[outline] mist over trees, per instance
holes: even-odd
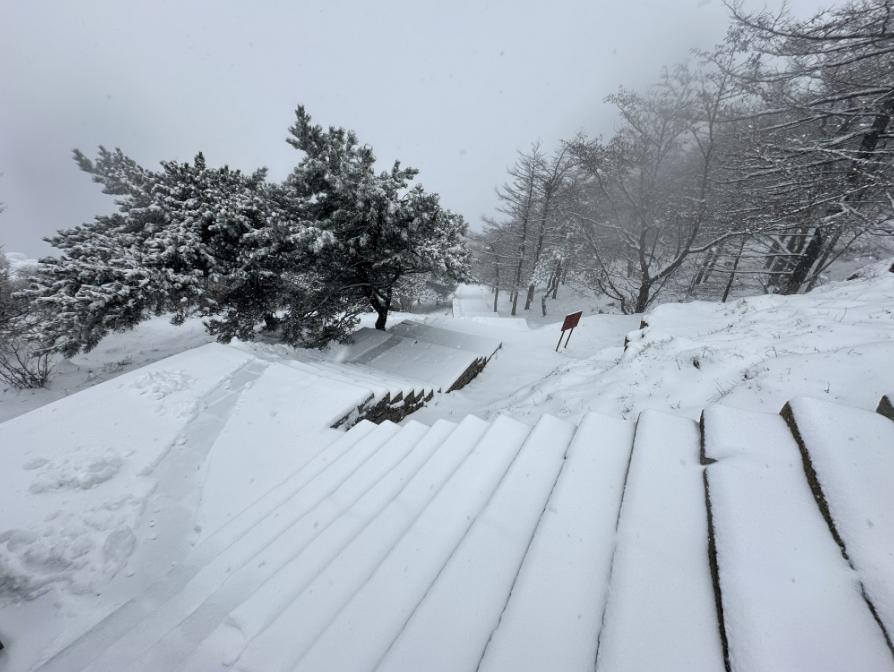
[[[694,297],[726,300],[735,288],[792,294],[813,288],[834,261],[850,250],[879,247],[894,237],[894,153],[891,118],[894,113],[894,37],[890,0],[851,1],[807,20],[796,20],[786,13],[746,13],[736,4],[728,5],[732,19],[725,41],[712,52],[698,54],[692,64],[668,68],[654,86],[642,92],[622,89],[607,99],[619,112],[619,130],[607,139],[581,136],[568,139],[551,155],[538,145],[520,153],[499,193],[499,216],[489,220],[476,245],[476,273],[495,290],[495,309],[500,292],[508,292],[513,314],[532,305],[538,287],[544,314],[561,281],[572,279],[608,297],[624,313],[644,312],[660,298]]]

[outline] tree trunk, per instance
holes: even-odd
[[[377,290],[371,290],[368,296],[371,305],[377,314],[377,318],[375,324],[375,329],[380,330],[385,330],[389,310],[391,305],[392,291],[389,287],[384,296],[379,294]]]
[[[279,326],[279,321],[277,317],[271,313],[266,313],[263,317],[265,324],[265,330],[269,331],[273,331]]]
[[[794,294],[798,292],[803,284],[820,255],[822,250],[825,238],[824,233],[822,228],[817,228],[805,250],[795,266],[790,277],[783,290],[782,294]]]
[[[824,246],[824,250],[821,257],[816,265],[815,270],[806,287],[806,291],[811,291],[817,283],[824,268],[828,260],[839,240],[843,232],[843,227],[839,226]]]
[[[535,286],[533,283],[529,285],[527,292],[525,305],[524,309],[529,310],[533,300],[535,291]]]
[[[559,260],[556,267],[555,274],[555,280],[553,286],[552,295],[551,299],[557,299],[557,293],[559,285],[559,280],[561,276],[562,272],[562,264],[561,260]]]
[[[852,161],[847,183],[853,187],[859,178],[862,163],[870,161],[881,137],[887,130],[894,112],[894,92],[889,92],[885,94],[879,111],[872,125],[867,133],[863,135],[858,155],[856,159]],[[808,277],[822,253],[826,242],[825,234],[822,228],[817,228],[806,249],[798,261],[786,286],[783,293],[788,294],[793,294],[798,292]],[[834,214],[843,210],[841,205],[826,214]],[[844,202],[850,200],[850,193],[844,196]]]
[[[734,282],[735,275],[742,256],[747,239],[743,237],[738,254],[735,258],[721,301],[724,303],[726,302]]]
[[[713,265],[719,254],[719,248],[712,248],[708,253],[690,285],[689,294],[693,293],[695,286],[699,285],[706,281],[709,275],[709,270]]]
[[[645,311],[649,303],[650,298],[651,282],[643,282],[640,287],[637,298],[634,311],[636,313],[641,313]]]
[[[499,263],[497,262],[495,256],[494,265],[495,274],[494,297],[493,312],[498,313],[498,302],[500,282]]]

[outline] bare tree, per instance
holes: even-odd
[[[540,145],[535,143],[528,152],[520,152],[515,163],[508,171],[511,180],[497,191],[501,203],[498,210],[508,218],[503,227],[512,231],[517,241],[513,279],[510,286],[512,307],[511,314],[517,315],[518,296],[525,269],[530,263],[529,257],[538,197],[537,189],[544,161]]]
[[[559,150],[547,161],[543,161],[537,175],[536,191],[539,201],[538,228],[531,263],[531,274],[524,309],[529,310],[534,297],[538,273],[542,274],[540,263],[544,252],[548,247],[557,227],[556,215],[562,190],[572,165],[568,146],[563,143]]]
[[[827,267],[862,236],[880,231],[880,224],[891,217],[894,152],[891,142],[891,122],[894,111],[894,27],[891,23],[892,0],[859,0],[819,14],[806,21],[795,20],[786,12],[745,13],[739,4],[728,4],[734,20],[729,39],[748,50],[749,57],[729,71],[742,91],[760,100],[763,106],[750,117],[761,128],[760,143],[745,174],[774,188],[788,201],[783,216],[790,222],[789,232],[776,240],[767,268],[786,279],[777,283],[786,294],[812,287]]]
[[[714,207],[715,197],[712,179],[717,166],[718,126],[724,105],[731,95],[728,75],[716,69],[694,74],[683,66],[666,73],[658,85],[644,95],[623,90],[610,98],[618,108],[624,123],[620,132],[607,143],[581,138],[572,145],[573,152],[590,182],[590,197],[584,211],[578,212],[580,236],[595,260],[589,275],[605,294],[619,302],[623,312],[642,312],[650,306],[668,282],[690,256],[710,251],[726,240],[742,233],[718,226]]]

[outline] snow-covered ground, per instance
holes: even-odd
[[[428,420],[461,412],[476,412],[487,418],[501,412],[529,422],[545,412],[576,421],[589,410],[629,418],[646,409],[664,410],[695,418],[706,405],[719,402],[744,409],[777,412],[788,399],[801,395],[820,397],[873,410],[894,379],[894,277],[890,260],[864,268],[863,278],[828,284],[806,295],[790,296],[768,295],[741,299],[724,304],[701,302],[661,305],[644,318],[649,327],[638,331],[641,316],[597,315],[583,318],[567,349],[553,354],[558,332],[556,323],[528,331],[501,330],[504,346],[488,369],[489,373],[448,399],[440,399],[416,416]],[[481,329],[485,326],[457,324],[457,328]],[[624,333],[629,331],[630,344],[623,351]]]
[[[49,384],[46,388],[34,390],[17,390],[0,383],[0,422],[7,420],[74,393],[175,354],[213,341],[199,320],[189,320],[180,327],[173,327],[167,317],[155,317],[141,324],[131,331],[113,335],[102,341],[92,352],[56,362]]]
[[[482,373],[462,390],[440,395],[397,427],[359,425],[348,434],[327,428],[332,419],[389,384],[340,363],[351,349],[338,347],[302,362],[276,345],[212,345],[197,322],[176,329],[160,319],[108,339],[90,354],[61,364],[51,388],[34,393],[2,392],[0,448],[5,462],[0,478],[0,636],[7,646],[0,664],[24,671],[72,643],[51,669],[79,669],[92,660],[90,647],[115,643],[91,669],[125,669],[149,649],[143,665],[186,664],[199,671],[237,660],[248,670],[288,669],[299,660],[269,647],[304,640],[307,670],[332,659],[341,636],[391,594],[390,610],[360,647],[389,669],[418,669],[438,614],[453,613],[449,596],[476,571],[494,571],[494,581],[476,593],[489,616],[475,616],[474,636],[486,633],[518,571],[521,607],[510,603],[484,667],[502,670],[500,661],[520,660],[516,648],[531,635],[524,611],[551,584],[605,603],[610,625],[605,633],[603,660],[631,661],[623,649],[631,624],[659,628],[636,577],[661,585],[667,572],[705,557],[701,480],[694,420],[710,405],[775,414],[793,397],[807,396],[872,411],[882,395],[894,391],[894,274],[889,261],[864,270],[861,278],[828,285],[800,297],[760,296],[723,304],[666,304],[643,316],[586,315],[565,348],[555,351],[562,314],[549,323],[494,315],[488,290],[470,285],[459,289],[451,315],[394,315],[391,326],[406,318],[473,336],[465,343],[503,343]],[[575,567],[597,566],[608,573],[613,543],[622,564],[613,577],[613,598],[605,578],[572,585],[548,577],[555,569],[548,540],[577,532],[582,496],[609,509],[567,560]],[[748,486],[784,501],[796,470],[789,461],[779,467],[780,483],[738,481],[736,449],[717,441],[713,482],[732,499],[721,500],[715,516],[736,526],[737,496],[750,503]],[[680,488],[657,477],[678,459],[644,449],[629,471],[639,494],[617,515],[632,421],[645,410],[669,412],[648,415],[637,441],[650,432],[679,444]],[[871,534],[850,524],[843,533],[856,546],[868,589],[886,597],[879,609],[890,619],[890,573]],[[566,449],[585,474],[593,470],[582,436],[617,436],[617,451],[605,456],[605,501],[572,472],[559,476]],[[664,533],[667,546],[689,537],[664,570],[638,556],[634,541],[647,523]],[[860,472],[835,470],[834,449],[811,434],[837,503]],[[731,600],[745,600],[741,609],[773,612],[772,604],[751,603],[748,568],[736,567],[737,556],[726,564]],[[705,624],[713,618],[707,567],[684,588]],[[662,497],[694,522],[652,520],[649,508]],[[571,517],[540,525],[537,517],[552,496]],[[478,641],[445,629],[442,644],[453,642],[473,659]],[[867,495],[855,505],[837,504],[847,521],[881,502]],[[367,585],[352,573],[377,554],[383,563]],[[596,611],[579,624],[570,617],[564,634],[599,625]],[[323,621],[333,590],[347,609]],[[495,525],[509,536],[495,547],[486,532]],[[837,567],[833,544],[821,543],[829,567]],[[703,645],[704,660],[717,660],[717,641]],[[429,549],[419,567],[406,564],[419,548]],[[749,647],[756,636],[745,628],[735,645]],[[584,646],[565,659],[591,659],[594,652]],[[413,585],[428,596],[416,610],[414,594]],[[797,563],[800,556],[780,552],[780,563]],[[518,569],[529,543],[536,554]],[[310,619],[303,635],[295,634],[300,619]],[[623,527],[616,542],[611,527],[617,519]],[[381,649],[395,628],[403,635]],[[809,587],[790,594],[807,601]],[[443,348],[446,331],[431,336]],[[809,509],[809,489],[797,505]],[[456,454],[438,449],[452,440]],[[882,471],[891,464],[876,450]],[[392,591],[399,575],[406,591]],[[595,420],[592,410],[617,419]],[[87,638],[78,637],[108,616]]]

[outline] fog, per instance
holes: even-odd
[[[70,160],[73,147],[92,154],[98,144],[120,148],[147,167],[165,159],[187,160],[202,150],[211,165],[227,164],[247,170],[267,165],[272,179],[282,179],[299,158],[284,140],[296,104],[303,103],[319,123],[352,127],[385,165],[395,159],[421,169],[420,182],[441,194],[444,205],[463,214],[474,229],[495,204],[494,191],[516,151],[539,139],[548,147],[577,132],[604,133],[612,129],[613,112],[602,100],[622,84],[638,88],[656,79],[662,65],[684,60],[692,47],[709,47],[723,37],[728,13],[719,0],[589,0],[454,2],[395,1],[372,3],[359,0],[249,3],[188,1],[44,3],[1,0],[3,19],[0,29],[0,173],[0,200],[7,208],[0,216],[0,242],[6,250],[41,256],[53,250],[40,239],[58,229],[74,226],[112,208],[112,201]],[[797,14],[811,13],[817,3],[804,0],[793,5]]]

